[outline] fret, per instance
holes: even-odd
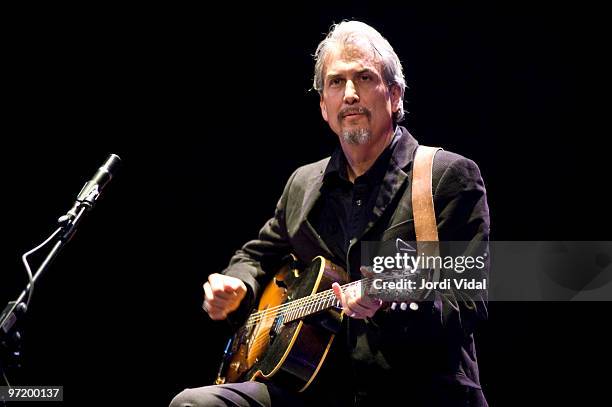
[[[308,301],[308,303],[305,308],[304,316],[310,315],[312,306],[313,305],[311,301]]]

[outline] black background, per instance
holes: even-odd
[[[270,217],[287,178],[297,166],[329,156],[337,141],[320,116],[317,92],[310,91],[314,50],[332,23],[353,18],[372,24],[390,41],[403,62],[407,81],[405,126],[424,144],[441,146],[476,160],[487,185],[494,240],[611,240],[606,197],[609,173],[605,142],[603,71],[605,35],[601,10],[543,5],[469,5],[421,7],[378,2],[353,5],[253,6],[226,5],[224,9],[34,9],[7,12],[3,51],[2,201],[5,222],[0,280],[0,301],[15,299],[26,282],[20,256],[52,232],[56,218],[70,207],[80,188],[111,152],[121,156],[124,166],[65,250],[38,284],[23,328],[23,369],[8,376],[13,384],[64,385],[66,402],[82,404],[93,401],[109,404],[165,405],[180,389],[211,383],[229,330],[224,323],[213,323],[201,311],[201,286],[208,273],[222,271],[232,253]],[[491,405],[561,404],[593,400],[605,390],[605,376],[595,372],[610,365],[609,303],[491,303],[490,319],[477,335],[482,383]]]

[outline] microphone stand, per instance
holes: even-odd
[[[79,210],[77,215],[73,220],[60,218],[58,221],[61,226],[53,233],[57,236],[58,232],[61,236],[50,251],[33,276],[32,280],[21,293],[21,295],[14,301],[10,301],[0,315],[0,337],[8,336],[20,316],[27,311],[24,301],[32,285],[48,267],[55,258],[59,252],[76,231],[76,227],[81,220],[87,208],[84,207]]]
[[[75,233],[85,213],[92,209],[100,193],[101,188],[90,180],[83,188],[79,194],[77,201],[67,214],[62,216],[58,220],[58,227],[48,240],[56,238],[57,240],[40,266],[18,298],[13,301],[9,301],[0,315],[0,376],[8,384],[5,373],[6,366],[13,365],[18,366],[20,334],[16,328],[20,319],[27,311],[27,303],[26,298],[37,279],[46,271],[62,249]],[[112,155],[106,163],[109,168],[111,164],[116,166],[119,161],[118,156]],[[110,180],[108,168],[101,167],[97,174],[103,173],[107,177],[103,180],[104,184]],[[44,244],[29,253],[36,251],[46,244]]]

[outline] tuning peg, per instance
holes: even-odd
[[[399,310],[406,311],[408,308],[413,311],[417,311],[419,309],[419,305],[417,303],[413,302],[409,304],[405,302],[401,302],[399,305]],[[397,302],[393,302],[392,304],[391,302],[390,309],[393,311],[398,310],[398,304]]]

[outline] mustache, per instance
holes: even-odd
[[[371,117],[371,113],[368,108],[357,106],[359,107],[355,107],[351,106],[352,107],[346,107],[340,110],[338,114],[338,119],[340,120],[348,115],[353,114],[363,114],[367,116],[369,118]]]

